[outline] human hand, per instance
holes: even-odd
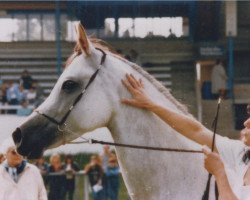
[[[220,175],[220,174],[224,172],[224,165],[221,159],[220,158],[219,154],[215,153],[216,152],[211,152],[211,151],[207,146],[203,146],[202,150],[205,156],[204,161],[204,166],[207,171],[212,174],[216,177]]]
[[[122,99],[121,102],[132,106],[140,108],[144,108],[148,109],[154,104],[150,99],[146,93],[145,93],[143,84],[141,79],[137,80],[131,73],[130,75],[126,74],[126,79],[122,79],[122,82],[123,84],[128,90],[131,94],[132,95],[132,99]]]

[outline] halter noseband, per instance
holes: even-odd
[[[96,71],[93,74],[90,78],[87,84],[80,94],[77,96],[73,103],[70,107],[66,114],[65,114],[61,120],[57,120],[42,112],[38,110],[35,110],[38,114],[43,116],[53,123],[57,125],[60,132],[62,132],[64,131],[62,127],[62,125],[66,126],[65,122],[73,109],[76,105],[81,99],[83,95],[86,91],[87,89],[90,85],[95,79],[101,67],[105,61],[106,59],[106,54],[102,49],[96,48],[97,50],[101,51],[103,55],[102,56],[101,60],[100,65]]]

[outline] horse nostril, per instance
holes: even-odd
[[[21,130],[22,129],[18,128],[12,133],[12,137],[14,141],[14,142],[17,147],[20,146],[20,145],[22,141],[22,135]]]

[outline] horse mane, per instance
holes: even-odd
[[[159,92],[160,92],[171,102],[181,111],[185,114],[186,114],[190,115],[186,106],[177,101],[169,91],[169,90],[162,85],[162,84],[146,71],[143,68],[136,64],[129,61],[122,56],[123,55],[118,54],[112,46],[106,42],[100,39],[90,37],[89,39],[94,46],[95,48],[99,48],[106,52],[107,54],[111,55],[127,64],[135,70],[150,82],[156,87]],[[77,43],[75,47],[73,53],[66,62],[66,66],[73,60],[75,56],[77,56],[82,53],[80,47]]]

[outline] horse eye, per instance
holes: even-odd
[[[66,92],[71,92],[75,90],[77,87],[78,85],[79,84],[71,80],[68,80],[64,82],[62,86],[62,90],[64,90]]]

